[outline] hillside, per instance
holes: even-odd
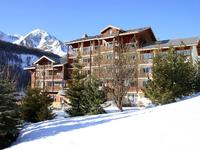
[[[11,150],[46,149],[51,150],[55,149],[62,150],[105,150],[109,149],[116,150],[134,150],[132,149],[141,150],[173,150],[171,149],[180,150],[199,150],[200,146],[199,142],[200,134],[200,94],[183,101],[163,106],[141,110],[134,108],[121,112],[117,112],[100,115],[68,118],[59,117],[53,120],[28,125],[23,128],[20,136],[14,146],[7,149]]]
[[[31,66],[33,62],[37,60],[40,57],[44,55],[49,57],[51,58],[55,58],[60,59],[60,57],[59,56],[52,53],[37,49],[24,47],[25,46],[21,46],[6,42],[2,41],[0,41],[0,73],[1,77],[3,72],[3,78],[8,76],[6,73],[10,72],[9,73],[10,78],[15,78],[17,86],[17,89],[20,90],[24,89],[30,81],[29,73],[23,69],[24,67]]]

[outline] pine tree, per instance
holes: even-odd
[[[85,83],[85,87],[84,94],[85,94],[84,96],[89,105],[88,106],[89,114],[98,114],[105,113],[104,109],[101,106],[102,103],[105,102],[105,95],[103,91],[99,89],[100,86],[100,82],[93,77],[89,77],[87,81]]]
[[[195,66],[196,70],[195,68],[196,72],[194,82],[194,91],[197,92],[195,93],[200,92],[200,60],[199,58],[196,62]]]
[[[0,80],[0,149],[2,149],[8,146],[15,140],[18,135],[19,131],[19,129],[18,129],[21,122],[20,120],[19,113],[18,105],[16,103],[13,93],[14,92],[13,85],[10,83],[4,80]]]
[[[26,96],[22,101],[22,103],[21,107],[22,117],[25,121],[30,122],[36,122],[53,119],[56,116],[51,112],[53,111],[51,106],[53,101],[46,91],[41,92],[41,90],[36,88],[34,89],[28,88]]]
[[[168,53],[163,55],[163,53],[157,54],[153,61],[153,68],[152,66],[153,74],[153,80],[150,80],[144,90],[146,97],[150,98],[155,104],[165,104],[173,102],[175,102],[177,98],[181,98],[181,97],[192,94],[193,90],[193,84],[195,72],[194,70],[195,70],[193,63],[191,59],[186,59],[186,57],[182,55],[177,53],[174,49],[175,48],[171,48],[171,49]]]
[[[83,66],[80,61],[81,61],[81,57],[80,54],[78,54],[76,62],[73,67],[71,83],[70,82],[67,91],[67,96],[69,99],[69,104],[68,102],[69,107],[70,108],[65,111],[71,116],[81,116],[86,114],[89,112],[88,107],[88,102],[84,97],[84,92],[85,88],[84,84],[86,76],[82,71]]]

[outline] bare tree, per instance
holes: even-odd
[[[135,74],[137,71],[137,66],[135,69],[135,63],[137,56],[136,57],[137,54],[135,50],[135,45],[128,44],[124,44],[123,40],[118,37],[117,37],[113,46],[113,57],[112,62],[109,66],[107,71],[103,71],[101,72],[105,72],[107,77],[109,76],[111,78],[106,82],[108,83],[104,84],[105,88],[112,96],[113,97],[116,104],[120,111],[123,111],[123,106],[122,108],[124,98],[127,94],[128,91],[132,85],[130,84],[135,82],[135,79],[137,75],[137,73]]]

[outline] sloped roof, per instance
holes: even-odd
[[[100,34],[98,35],[92,36],[88,36],[83,38],[79,38],[68,42],[65,43],[67,44],[71,44],[69,43],[77,42],[85,40],[89,40],[101,38],[104,37]],[[138,33],[136,32],[141,32],[148,29],[151,29],[151,27],[145,27],[141,28],[138,28],[134,29],[124,30],[120,29],[121,31],[120,35],[121,34],[130,33],[134,32]],[[104,29],[105,30],[109,27],[111,26],[109,26]],[[106,38],[105,35],[104,38]],[[116,28],[115,26],[114,28]],[[109,37],[108,35],[107,37]]]
[[[111,25],[108,25],[108,26],[101,30],[100,33],[102,33],[106,30],[110,28],[113,28],[119,30],[123,30],[119,28]]]
[[[200,37],[191,37],[189,38],[185,38],[175,39],[167,40],[157,41],[152,43],[148,43],[142,46],[140,49],[148,49],[159,48],[163,48],[173,46],[188,45],[194,45],[198,44],[198,43],[200,39]]]

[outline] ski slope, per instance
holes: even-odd
[[[182,101],[163,106],[145,109],[130,108],[122,112],[117,112],[111,111],[111,113],[99,115],[69,118],[57,117],[56,119],[28,125],[23,129],[20,136],[14,145],[7,149],[14,150],[37,150],[41,149],[48,150],[117,150],[188,150],[200,150],[200,94]]]

